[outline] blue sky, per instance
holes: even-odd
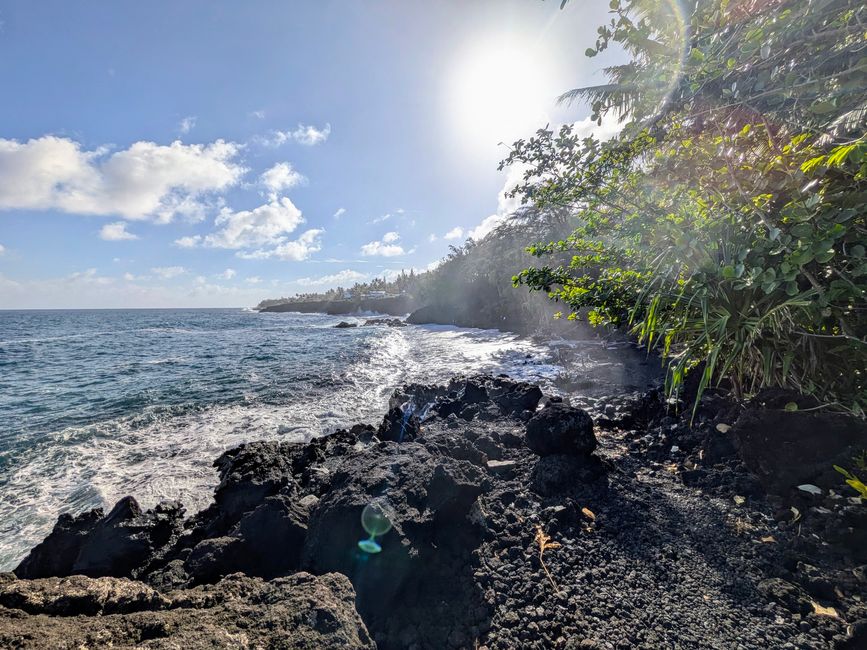
[[[582,56],[606,18],[607,2],[574,2],[564,11],[552,0],[305,2],[268,1],[88,2],[5,0],[0,3],[0,277],[0,308],[250,306],[264,298],[322,289],[408,268],[426,268],[469,235],[482,236],[512,205],[501,195],[508,176],[495,170],[506,143],[543,125],[586,120],[587,107],[555,107],[554,96],[569,88],[601,82],[602,61]]]

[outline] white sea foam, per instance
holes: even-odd
[[[150,407],[141,412],[82,427],[70,427],[48,434],[9,461],[3,472],[5,485],[0,493],[0,569],[11,569],[28,549],[41,540],[50,530],[59,512],[78,512],[97,506],[109,507],[122,496],[133,494],[145,508],[165,499],[180,499],[191,513],[208,505],[217,478],[211,462],[224,451],[246,441],[268,439],[302,441],[360,421],[376,422],[382,415],[392,390],[401,383],[442,381],[455,374],[487,371],[507,373],[517,378],[544,381],[554,376],[560,369],[548,361],[546,350],[528,340],[493,330],[468,330],[442,326],[400,328],[378,328],[372,347],[330,382],[312,388],[302,398],[279,404],[263,403],[251,392],[239,403],[194,407]],[[147,363],[171,363],[173,358],[156,358]],[[255,384],[257,370],[252,370],[248,379]]]

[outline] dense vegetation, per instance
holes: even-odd
[[[669,362],[668,388],[677,391],[690,371],[700,374],[700,389],[722,382],[742,396],[765,386],[785,386],[815,395],[827,403],[861,414],[867,409],[864,374],[867,365],[865,217],[867,202],[867,8],[856,0],[695,0],[679,3],[657,0],[611,0],[611,18],[586,56],[595,57],[616,43],[630,55],[628,63],[605,68],[609,84],[567,92],[563,101],[588,100],[598,123],[616,116],[624,124],[620,135],[605,143],[577,136],[571,126],[540,130],[533,138],[516,142],[502,166],[519,164],[527,171],[515,193],[542,215],[550,210],[567,211],[576,227],[569,236],[530,247],[540,263],[514,277],[515,284],[544,292],[593,324],[629,327],[645,345],[659,350]]]
[[[451,313],[465,312],[460,319],[464,324],[491,327],[507,318],[507,324],[525,331],[535,330],[551,324],[550,317],[552,311],[545,297],[513,290],[512,279],[516,271],[530,263],[533,258],[526,250],[526,242],[535,238],[550,239],[564,237],[571,231],[568,215],[564,211],[550,210],[538,215],[533,209],[524,209],[513,215],[482,240],[468,239],[462,246],[451,246],[448,254],[432,270],[418,273],[402,271],[392,279],[382,278],[356,283],[350,288],[336,287],[320,293],[302,293],[292,297],[266,300],[257,305],[260,309],[271,305],[304,301],[346,300],[350,295],[357,298],[373,291],[384,291],[390,294],[409,293],[418,306],[433,305]]]

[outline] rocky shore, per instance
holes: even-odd
[[[9,574],[0,574],[0,647],[21,648],[504,648],[862,648],[867,639],[867,510],[831,467],[865,446],[864,422],[816,411],[785,410],[793,397],[768,393],[746,405],[709,392],[691,424],[684,404],[669,405],[657,391],[590,401],[547,396],[536,386],[498,377],[455,378],[446,386],[410,385],[397,390],[380,425],[359,425],[307,443],[255,442],[230,450],[214,461],[220,479],[210,508],[187,518],[180,503],[163,503],[145,512],[128,496],[110,510],[60,516],[52,533]],[[391,527],[377,538],[381,553],[361,551],[363,509],[372,503],[387,513]]]

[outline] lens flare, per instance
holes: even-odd
[[[375,538],[386,534],[392,527],[392,509],[385,499],[376,499],[367,505],[363,510],[361,516],[361,522],[364,529],[370,536],[368,539],[363,539],[358,542],[358,547],[367,553],[373,554],[378,553],[382,550],[380,545]]]

